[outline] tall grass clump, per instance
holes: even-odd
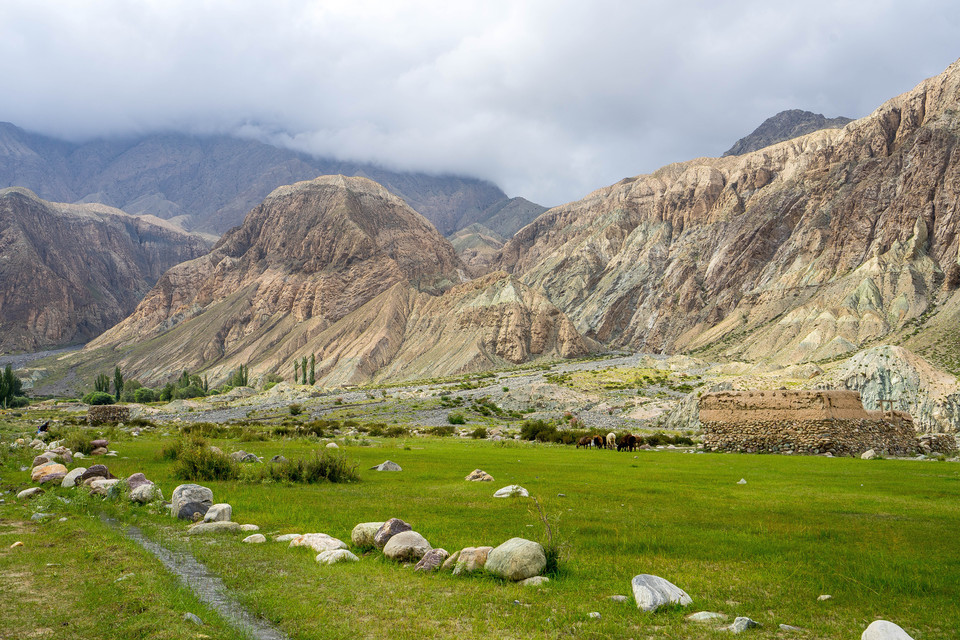
[[[276,482],[283,482],[307,484],[313,484],[325,482],[338,483],[346,483],[359,481],[359,475],[356,463],[349,462],[344,453],[338,453],[325,449],[315,453],[312,458],[291,460],[253,467],[250,479],[255,480],[270,480]]]
[[[174,476],[182,480],[197,481],[230,480],[239,478],[239,464],[228,456],[217,450],[211,449],[202,437],[194,435],[186,439],[182,439],[162,450],[163,457],[175,461],[173,472]]]

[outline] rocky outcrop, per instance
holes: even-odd
[[[163,273],[172,266],[207,253],[208,245],[200,238],[152,216],[134,216],[100,205],[68,205],[43,201],[25,188],[0,189],[0,309],[0,352],[33,350],[87,341],[127,316]]]
[[[77,360],[114,362],[119,350],[123,369],[145,382],[160,380],[179,370],[207,370],[211,380],[224,379],[238,364],[248,364],[253,375],[279,371],[288,376],[294,361],[316,354],[318,383],[329,386],[383,379],[457,374],[539,358],[581,356],[591,348],[561,311],[535,289],[502,272],[460,284],[467,277],[450,244],[428,222],[380,186],[366,179],[331,176],[279,189],[249,215],[244,225],[228,233],[208,255],[169,270],[129,318],[90,344]]]
[[[817,114],[807,111],[794,109],[783,111],[767,119],[756,129],[752,133],[737,141],[723,156],[736,156],[759,150],[777,143],[799,137],[824,129],[840,129],[853,120],[845,117],[827,118],[821,114]]]
[[[960,154],[955,153],[960,129],[960,62],[842,129],[822,130],[740,156],[682,162],[596,191],[580,201],[549,210],[515,235],[502,250],[500,265],[528,284],[538,286],[573,322],[578,331],[609,346],[663,352],[700,350],[705,356],[790,363],[834,359],[854,353],[872,341],[906,333],[921,324],[923,331],[949,326],[960,314],[957,298],[960,208],[952,186],[960,182]]]
[[[491,217],[490,208],[511,203],[500,189],[488,182],[461,176],[393,172],[372,165],[323,159],[247,139],[224,136],[196,136],[172,133],[152,134],[126,139],[97,140],[76,144],[28,133],[9,123],[0,123],[0,187],[19,186],[30,188],[49,200],[68,202],[99,202],[135,214],[148,213],[182,222],[186,227],[220,234],[242,223],[245,215],[277,187],[322,175],[339,174],[370,177],[404,200],[430,220],[443,234],[449,234],[481,218]]]

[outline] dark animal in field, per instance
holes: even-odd
[[[631,434],[625,434],[619,439],[617,446],[617,451],[622,451],[625,449],[629,451],[634,451],[637,446],[637,437]]]
[[[579,439],[576,445],[576,448],[585,447],[589,447],[592,443],[592,438],[589,436],[584,436]]]
[[[603,436],[599,435],[593,435],[592,440],[593,444],[596,448],[601,449],[605,448],[605,440]]]

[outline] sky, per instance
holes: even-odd
[[[952,1],[764,1],[488,0],[426,1],[79,0],[1,0],[0,5],[0,118],[30,131],[76,140],[166,131],[239,134],[322,156],[377,163],[392,169],[464,174],[491,180],[509,194],[550,206],[580,198],[592,190],[676,161],[720,154],[779,110],[798,108],[833,116],[864,117],[888,99],[937,74],[960,56],[960,4]]]

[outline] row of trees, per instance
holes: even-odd
[[[300,361],[294,360],[294,382],[297,384],[308,384],[312,385],[316,383],[315,370],[316,363],[315,354],[311,354],[309,361],[309,372],[307,366],[307,358],[305,355]]]

